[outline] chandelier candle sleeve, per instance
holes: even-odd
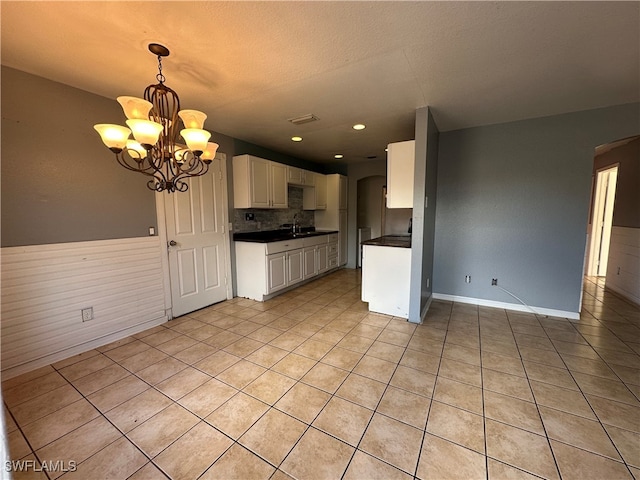
[[[149,50],[158,58],[157,84],[148,86],[144,91],[143,98],[128,96],[120,96],[116,99],[122,107],[128,128],[119,125],[101,124],[93,126],[101,137],[104,144],[115,154],[117,162],[126,169],[140,173],[151,178],[147,183],[149,189],[159,192],[185,192],[189,189],[188,178],[206,174],[218,148],[218,144],[210,141],[211,133],[203,129],[207,114],[197,110],[181,110],[179,97],[175,91],[165,85],[165,77],[162,72],[162,57],[169,57],[169,50],[160,44],[149,44]],[[184,139],[186,146],[178,142],[178,131]],[[185,127],[180,130],[179,123]],[[129,138],[132,133],[134,139]]]

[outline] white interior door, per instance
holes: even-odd
[[[594,198],[591,241],[589,269],[588,275],[601,276],[606,276],[606,272],[608,261],[608,257],[616,188],[618,166],[597,172],[596,181],[596,188]]]
[[[166,194],[164,201],[169,257],[169,266],[172,304],[172,315],[176,317],[227,299],[227,279],[228,245],[225,239],[225,193],[222,160],[215,158],[206,175],[188,179],[189,188],[187,192]]]

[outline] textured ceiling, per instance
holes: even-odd
[[[2,64],[111,98],[121,95],[141,96],[145,86],[155,82],[156,58],[146,50],[149,42],[163,43],[171,50],[171,56],[163,62],[167,84],[179,93],[183,108],[194,108],[207,112],[209,129],[308,160],[332,163],[334,153],[344,153],[346,161],[361,161],[372,155],[384,159],[386,143],[414,138],[414,109],[427,105],[432,107],[437,125],[443,131],[640,101],[640,2],[427,2],[421,1],[297,2],[51,2],[20,2],[0,1]],[[309,113],[321,120],[297,127],[286,120]],[[357,133],[350,126],[364,122],[368,128]],[[303,143],[290,142],[291,135],[303,136]],[[119,117],[104,121],[120,122]]]

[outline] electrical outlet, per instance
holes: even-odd
[[[493,278],[491,282],[492,287],[493,286],[497,286],[498,282],[498,279],[497,278]]]
[[[255,219],[255,214],[252,212],[246,212],[245,215],[245,221],[254,221]]]
[[[470,275],[466,275],[465,278],[465,283],[471,283],[471,277]]]
[[[89,307],[81,310],[82,317],[82,321],[84,322],[88,321],[93,320],[93,307]]]
[[[150,226],[148,230],[149,232],[149,236],[155,236],[155,227],[151,226],[151,228]]]

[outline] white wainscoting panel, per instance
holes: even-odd
[[[108,343],[167,321],[161,258],[162,252],[159,237],[148,237],[1,248],[1,341],[2,377],[7,378]],[[82,322],[81,309],[93,307],[93,320]]]
[[[606,287],[623,296],[637,304],[640,304],[640,228],[634,228],[613,226],[611,232],[611,237],[609,251],[609,257],[606,278]]]

